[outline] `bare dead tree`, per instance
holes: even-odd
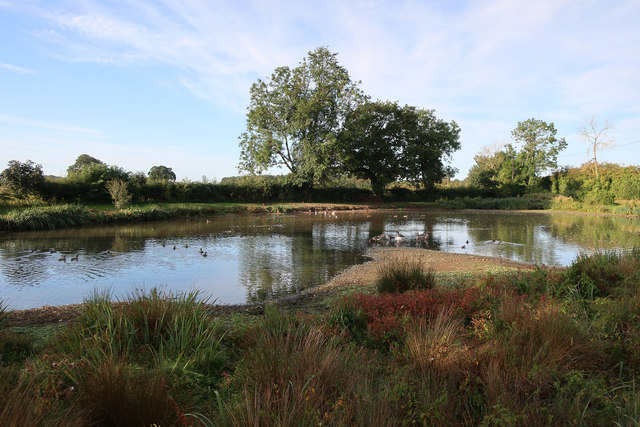
[[[597,152],[605,148],[606,147],[613,146],[615,142],[614,138],[609,135],[609,132],[614,129],[613,125],[606,119],[601,125],[599,118],[593,114],[591,117],[585,117],[584,122],[578,129],[588,145],[589,145],[588,154],[594,155],[590,161],[593,165],[596,177],[600,176],[599,175],[597,157]]]

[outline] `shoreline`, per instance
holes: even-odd
[[[108,225],[150,223],[165,220],[178,220],[204,218],[229,215],[284,214],[298,214],[327,213],[333,211],[349,212],[368,211],[417,211],[479,213],[494,214],[501,213],[530,214],[558,214],[565,215],[640,218],[638,215],[612,213],[608,212],[594,212],[542,209],[531,210],[517,209],[449,209],[440,207],[434,202],[408,202],[366,203],[311,203],[301,202],[260,204],[255,203],[169,203],[134,205],[119,210],[98,208],[92,205],[62,205],[40,206],[25,208],[37,211],[26,218],[19,219],[9,216],[10,212],[21,212],[22,207],[0,215],[0,236],[28,231],[38,231],[59,230]],[[52,209],[68,209],[72,211],[60,213],[51,213]]]
[[[405,258],[420,260],[426,271],[430,269],[435,273],[447,274],[466,273],[476,273],[485,274],[514,271],[531,271],[536,268],[536,264],[513,261],[503,258],[445,252],[415,248],[372,248],[364,255],[371,259],[364,263],[350,266],[324,284],[304,290],[297,294],[253,304],[223,304],[210,306],[211,314],[215,316],[227,316],[237,312],[252,315],[261,315],[264,311],[264,307],[270,304],[294,309],[321,304],[328,298],[345,290],[367,289],[373,286],[379,267],[389,261]],[[64,324],[74,319],[81,311],[83,303],[55,306],[46,305],[36,308],[9,311],[6,321],[8,327],[42,326]],[[543,268],[560,269],[562,267],[551,267],[542,266]]]

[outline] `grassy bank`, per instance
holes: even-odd
[[[606,204],[591,202],[581,202],[569,197],[547,193],[539,194],[528,194],[517,197],[487,198],[478,197],[474,198],[469,197],[441,200],[437,202],[437,206],[443,209],[449,209],[453,210],[466,209],[509,210],[546,210],[568,212],[602,213],[620,215],[640,216],[640,200],[618,200],[611,204]]]
[[[461,424],[488,425],[636,425],[640,419],[640,390],[637,384],[640,369],[640,250],[625,254],[605,253],[577,258],[569,269],[452,276],[424,274],[408,261],[397,272],[387,263],[380,272],[380,284],[371,283],[367,290],[327,296],[319,313],[317,301],[312,310],[293,311],[268,306],[262,315],[213,316],[199,294],[163,294],[157,291],[131,295],[125,303],[111,304],[107,295],[98,294],[89,299],[71,324],[53,328],[18,329],[6,324],[6,307],[0,309],[0,423],[74,425],[354,425]]]
[[[117,210],[110,205],[58,205],[25,207],[12,209],[0,214],[0,231],[14,231],[45,230],[67,228],[88,225],[96,225],[122,223],[130,223],[193,217],[209,216],[232,213],[282,213],[298,211],[358,209],[372,208],[368,205],[291,203],[285,204],[202,203],[168,203],[159,205],[139,205]]]

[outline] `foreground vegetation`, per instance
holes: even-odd
[[[640,420],[640,392],[637,383],[640,372],[640,249],[625,254],[607,253],[578,257],[569,269],[495,274],[480,277],[435,275],[403,262],[396,272],[391,264],[383,266],[377,286],[325,299],[326,309],[291,312],[268,305],[263,315],[212,316],[208,302],[196,293],[174,294],[157,291],[132,295],[115,305],[105,293],[89,297],[75,321],[61,327],[14,328],[7,320],[7,306],[0,306],[0,425],[311,425],[394,425],[415,424],[442,425],[636,425]]]

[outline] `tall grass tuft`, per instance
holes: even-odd
[[[75,405],[76,409],[87,414],[87,424],[96,425],[128,425],[132,426],[161,425],[179,425],[180,418],[184,415],[174,400],[169,396],[166,381],[163,374],[157,371],[141,369],[107,357],[80,380],[77,387],[78,399]]]
[[[435,282],[435,275],[432,270],[424,271],[422,264],[418,261],[409,259],[400,259],[402,260],[386,261],[380,268],[378,272],[378,278],[376,282],[376,287],[379,293],[388,293],[405,292],[411,290],[415,290],[428,289],[432,288]]]
[[[245,344],[246,352],[236,369],[235,378],[241,390],[240,395],[224,406],[223,422],[235,425],[309,425],[324,422],[341,424],[340,420],[349,420],[353,409],[354,387],[362,378],[358,366],[362,364],[357,352],[353,353],[341,348],[338,343],[318,327],[308,324],[302,319],[290,319],[270,308],[264,319],[247,337]]]
[[[7,318],[9,314],[9,311],[7,303],[4,300],[0,299],[0,327],[2,324]]]
[[[499,310],[493,322],[492,340],[487,343],[479,355],[479,367],[488,407],[501,407],[516,411],[527,406],[540,407],[548,397],[555,379],[567,376],[570,372],[582,370],[596,372],[607,368],[601,351],[576,321],[562,311],[561,307],[551,301],[543,301],[537,307],[525,302],[522,297],[506,295],[502,300]]]
[[[222,332],[218,321],[212,318],[208,311],[208,299],[202,299],[197,291],[185,293],[164,293],[155,288],[148,292],[139,291],[131,295],[124,301],[112,303],[108,293],[96,293],[85,302],[84,310],[73,325],[59,340],[58,349],[66,353],[83,353],[92,366],[99,367],[102,361],[111,359],[140,364],[146,367],[163,369],[169,374],[181,380],[197,379],[209,374],[214,377],[218,374],[224,359],[221,343]]]
[[[87,422],[84,412],[76,408],[72,408],[57,399],[49,400],[47,395],[42,393],[40,385],[33,377],[26,375],[21,369],[11,366],[0,366],[0,425],[8,427],[14,427],[44,425],[85,426]]]

